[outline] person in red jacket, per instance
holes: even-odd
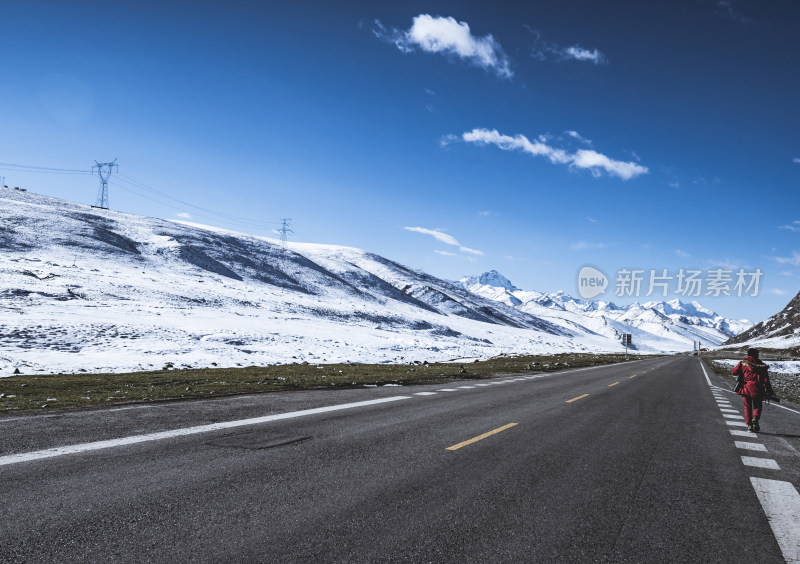
[[[736,393],[742,396],[744,408],[745,421],[750,431],[759,432],[759,424],[764,398],[774,396],[769,382],[767,365],[760,361],[758,349],[750,348],[747,352],[747,357],[733,368],[732,374],[738,377]]]

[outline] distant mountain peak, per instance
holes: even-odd
[[[517,291],[520,289],[515,286],[504,276],[496,270],[494,269],[476,276],[461,278],[460,283],[467,285],[472,285],[477,284],[499,288],[503,288],[511,292]]]

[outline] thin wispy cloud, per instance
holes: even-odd
[[[787,294],[787,292],[783,290],[777,288],[773,288],[769,290],[769,293],[782,296]]]
[[[605,56],[596,49],[591,50],[585,49],[578,45],[567,47],[564,51],[564,55],[569,59],[573,59],[579,61],[586,61],[591,62],[597,65],[604,62]]]
[[[578,241],[578,242],[571,244],[570,247],[571,250],[595,250],[606,249],[611,245],[607,244],[594,242]]]
[[[719,0],[716,5],[715,13],[725,19],[743,24],[751,24],[756,21],[743,13],[740,8],[743,3],[741,0]]]
[[[176,213],[176,217],[183,219],[192,219],[192,217],[189,213],[183,212],[179,212],[181,213]]]
[[[446,251],[435,249],[433,252],[440,255],[445,256],[451,256],[453,257],[458,256],[457,253],[454,253]]]
[[[544,41],[541,36],[540,32],[531,28],[526,26],[535,38],[534,45],[531,50],[531,55],[536,59],[543,61],[547,60],[588,62],[597,65],[603,64],[608,62],[606,56],[596,48],[592,49],[588,49],[584,48],[578,44],[567,46],[560,45]]]
[[[690,254],[686,252],[679,249],[676,249],[675,252],[676,256],[683,258],[686,258],[691,256]]]
[[[592,145],[592,141],[582,136],[577,132],[572,130],[568,130],[564,132],[569,136],[579,141],[580,142],[590,146]]]
[[[451,17],[432,16],[428,14],[421,14],[413,18],[412,25],[408,30],[388,29],[378,20],[374,21],[373,34],[381,40],[393,43],[402,53],[409,53],[419,50],[430,53],[436,53],[460,59],[494,73],[503,78],[511,78],[513,74],[510,61],[500,45],[491,34],[480,37],[472,34],[469,25],[465,22],[460,22]]]
[[[796,267],[800,267],[800,255],[797,251],[793,251],[792,257],[773,257],[771,258],[780,264],[789,264]]]
[[[793,163],[800,164],[800,157],[794,157],[792,160]]]
[[[710,269],[720,269],[734,271],[742,268],[747,269],[751,268],[744,261],[737,259],[732,259],[725,258],[723,259],[711,259],[706,261],[707,267]]]
[[[599,220],[595,219],[596,218],[589,217],[587,216],[586,218],[589,222],[594,223],[599,223]]]
[[[403,228],[408,231],[419,233],[432,236],[439,242],[452,246],[458,247],[461,252],[466,254],[482,256],[484,253],[482,251],[469,248],[460,244],[458,240],[454,237],[441,231],[434,229],[429,229],[421,227],[409,227],[407,226]],[[444,254],[447,256],[445,251],[442,251],[437,254]]]
[[[795,232],[800,232],[800,220],[795,220],[790,224],[778,226],[778,228]]]
[[[515,136],[500,134],[497,130],[479,129],[473,129],[472,131],[463,133],[460,139],[466,142],[481,145],[494,145],[503,150],[518,150],[533,156],[541,156],[547,158],[552,164],[562,164],[577,168],[589,170],[594,176],[600,176],[605,173],[627,180],[649,172],[649,168],[633,162],[626,162],[612,159],[594,150],[588,149],[581,149],[575,152],[569,152],[563,149],[553,147],[541,139],[530,141],[526,136],[519,134]],[[446,141],[444,137],[441,143],[445,143],[457,137],[449,136]]]

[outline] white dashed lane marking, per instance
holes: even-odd
[[[742,461],[744,465],[768,469],[779,470],[781,469],[775,460],[763,458],[746,456],[741,456]]]
[[[726,420],[725,423],[730,426],[736,426],[747,427],[746,423],[742,421],[734,421]]]
[[[739,436],[751,438],[757,438],[756,434],[748,431],[744,431],[731,429],[730,433],[735,436]]]
[[[759,500],[765,512],[778,544],[787,563],[800,563],[800,495],[790,482],[751,477],[750,479]]]
[[[767,448],[763,444],[750,442],[740,441],[735,441],[735,446],[740,449],[756,451],[763,452],[767,452]]]

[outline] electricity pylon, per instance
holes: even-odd
[[[111,163],[99,163],[96,161],[92,168],[92,173],[96,170],[101,182],[95,207],[103,209],[108,209],[109,205],[108,200],[108,180],[112,172],[116,168],[118,171],[117,159],[116,158]]]

